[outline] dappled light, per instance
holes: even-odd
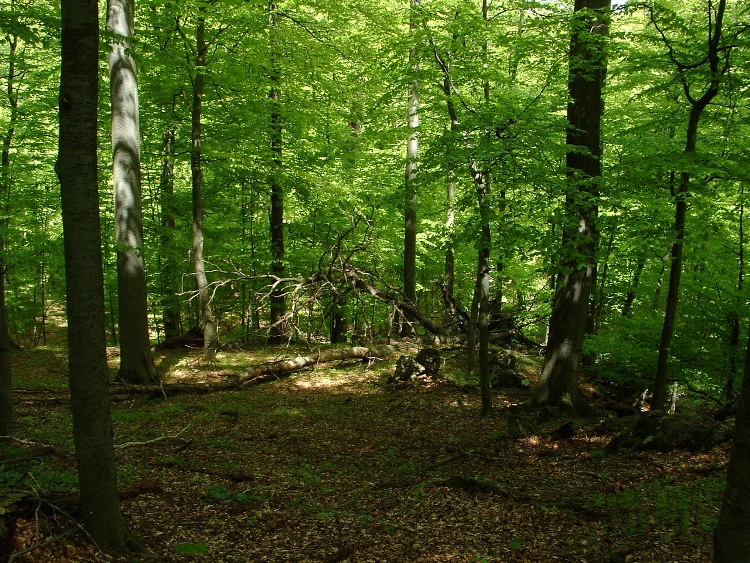
[[[735,0],[570,0],[364,0],[338,1],[138,0],[0,0],[0,559],[14,563],[111,561],[365,563],[643,562],[750,561],[750,380],[747,291],[750,34],[748,3]]]
[[[320,366],[255,387],[197,395],[178,395],[144,400],[136,396],[113,403],[122,503],[134,529],[158,555],[173,557],[191,553],[217,559],[276,561],[292,553],[294,560],[316,562],[347,555],[355,560],[421,561],[514,560],[548,561],[563,551],[573,560],[598,560],[625,548],[640,560],[699,560],[705,557],[711,540],[702,526],[713,517],[720,485],[716,469],[725,461],[726,449],[695,455],[686,452],[622,454],[605,453],[613,431],[599,432],[596,421],[575,421],[575,436],[564,440],[552,438],[560,422],[553,420],[540,426],[535,435],[515,440],[509,438],[502,414],[505,405],[518,404],[525,391],[506,389],[493,393],[498,412],[488,419],[479,418],[480,399],[475,387],[456,387],[454,376],[461,371],[461,356],[443,363],[444,379],[416,383],[413,388],[390,389],[382,383],[395,366],[392,358],[369,367],[361,362]],[[156,355],[166,386],[182,381],[209,383],[264,361],[278,362],[289,349],[270,349],[219,353],[216,364],[201,363],[198,353],[170,351]],[[33,442],[63,444],[65,401],[37,403],[32,400],[19,404],[20,420],[36,420]],[[36,480],[67,491],[76,486],[69,446],[45,466],[29,466]],[[19,519],[13,545],[19,551],[37,539],[32,519]],[[67,539],[67,553],[94,560],[96,551],[81,539]],[[670,544],[660,542],[661,529],[651,529],[649,521],[656,516],[675,529]],[[35,557],[65,558],[54,543],[35,550]],[[50,370],[34,384],[46,387],[56,376]],[[530,374],[539,367],[539,357],[523,366]],[[630,545],[631,534],[649,540]],[[672,498],[684,499],[676,510]],[[168,502],[170,510],[153,509]]]

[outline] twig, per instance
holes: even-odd
[[[61,534],[51,537],[41,543],[37,543],[23,550],[15,552],[10,555],[8,559],[8,563],[11,563],[21,556],[46,546],[67,536],[71,534],[76,528],[75,526],[65,532]]]
[[[184,444],[187,444],[191,441],[178,437],[183,433],[193,424],[189,424],[177,433],[173,435],[161,436],[150,440],[142,441],[125,442],[125,443],[115,445],[114,448],[119,449],[128,447],[148,445],[169,440],[174,441],[178,441]]]

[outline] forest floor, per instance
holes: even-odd
[[[645,562],[711,561],[711,539],[723,488],[728,445],[722,445],[705,454],[640,452],[609,454],[604,449],[612,436],[596,429],[600,419],[575,420],[576,435],[568,441],[549,437],[562,421],[540,425],[536,438],[510,439],[502,408],[525,400],[527,390],[498,390],[494,395],[495,415],[480,417],[479,393],[443,382],[423,382],[409,389],[393,390],[382,385],[385,376],[393,372],[396,357],[373,363],[350,361],[320,366],[262,385],[210,394],[119,400],[112,407],[123,511],[130,526],[159,561],[386,562],[622,561]],[[77,526],[76,482],[63,348],[52,347],[14,351],[15,388],[37,390],[36,394],[17,393],[18,436],[28,443],[0,444],[0,490],[21,497],[14,509],[10,551],[21,552],[15,562],[138,560],[100,553]],[[165,381],[211,381],[260,362],[306,353],[304,348],[278,348],[222,352],[216,364],[202,365],[195,350],[156,352],[158,366]],[[443,373],[452,379],[463,373],[463,355],[446,351]],[[540,359],[531,356],[520,363],[535,378]],[[110,357],[113,374],[119,359]]]

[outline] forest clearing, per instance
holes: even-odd
[[[441,377],[398,390],[384,384],[398,356],[375,361],[349,360],[314,366],[274,381],[232,391],[162,397],[119,397],[112,406],[122,509],[129,525],[159,561],[308,561],[312,562],[507,561],[710,561],[712,536],[725,483],[727,444],[702,452],[606,451],[618,423],[611,411],[574,421],[575,435],[567,440],[553,437],[561,418],[541,423],[534,437],[511,439],[504,409],[529,397],[525,389],[502,389],[494,392],[495,412],[482,418],[476,381],[462,379],[463,351],[445,351]],[[9,494],[20,499],[10,512],[11,552],[31,549],[16,562],[120,560],[116,555],[99,553],[78,526],[77,481],[62,348],[15,351],[14,370],[20,390],[17,418],[29,443],[2,443],[2,478]],[[215,364],[202,364],[196,351],[171,350],[154,353],[165,384],[222,381],[264,361],[311,353],[305,346],[221,352]],[[541,358],[516,349],[521,373],[535,378]],[[678,416],[707,414],[707,406],[686,400],[678,405]],[[608,414],[615,426],[601,425]],[[123,561],[140,561],[132,554]]]

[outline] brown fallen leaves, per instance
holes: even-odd
[[[392,362],[381,368],[360,363],[326,366],[257,387],[200,396],[186,395],[165,400],[138,398],[112,406],[117,442],[143,443],[118,450],[123,509],[130,525],[160,561],[376,562],[585,561],[597,562],[710,561],[711,533],[722,491],[726,445],[704,454],[642,452],[608,455],[604,450],[609,437],[594,433],[597,420],[576,421],[575,438],[560,441],[549,437],[562,421],[540,425],[539,437],[517,440],[509,439],[503,415],[480,418],[479,396],[464,389],[429,382],[403,391],[383,388],[379,369],[392,370]],[[97,552],[68,516],[28,500],[14,522],[13,550],[20,551],[38,542],[49,542],[16,561],[63,561],[138,560]],[[65,405],[24,403],[19,406],[19,421],[39,421],[33,436],[54,441],[53,425],[65,417]],[[523,391],[494,396],[497,408],[523,400]],[[63,512],[75,516],[75,494],[57,500]],[[43,464],[57,463],[55,471],[72,470],[71,460],[43,458]],[[153,440],[160,436],[173,436],[184,428],[178,440]]]

